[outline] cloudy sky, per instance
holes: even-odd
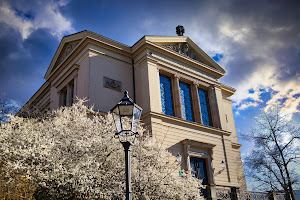
[[[89,30],[120,42],[131,46],[144,35],[176,35],[175,28],[179,24],[185,26],[185,35],[188,36],[227,70],[227,74],[220,81],[237,89],[236,93],[232,98],[237,130],[242,133],[246,133],[253,124],[250,118],[258,114],[262,108],[275,104],[281,104],[285,111],[289,113],[297,125],[300,121],[300,1],[236,1],[232,0],[222,1],[195,1],[191,0],[187,1],[120,1],[109,0],[99,1],[62,0],[58,1],[0,0],[0,95],[5,96],[13,102],[23,105],[33,95],[44,82],[43,78],[62,37],[66,35],[85,30]],[[243,159],[247,154],[253,145],[240,140],[243,145],[242,150]]]

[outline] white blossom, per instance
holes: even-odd
[[[115,129],[111,115],[101,116],[83,105],[83,100],[79,100],[72,107],[64,107],[52,112],[46,119],[36,119],[11,116],[9,122],[1,124],[0,133],[0,159],[10,168],[20,170],[25,176],[34,181],[40,186],[38,190],[44,189],[51,196],[56,198],[69,197],[75,197],[81,199],[110,199],[114,197],[124,198],[125,184],[125,170],[124,151],[122,145],[114,137]],[[146,133],[138,138],[132,149],[132,185],[133,199],[200,199],[200,181],[185,173],[182,178],[178,174],[179,166],[170,153],[163,149],[161,144],[152,137],[149,137],[145,129],[139,127],[139,133]]]

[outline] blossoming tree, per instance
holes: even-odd
[[[52,112],[47,118],[24,118],[10,115],[10,121],[1,124],[0,135],[0,160],[10,169],[17,171],[37,186],[35,193],[36,199],[123,199],[125,190],[124,159],[123,147],[114,137],[115,131],[111,115],[101,116],[83,105],[84,101],[80,100],[71,107],[64,107]],[[191,177],[188,173],[181,177],[175,172],[180,166],[155,138],[149,137],[146,131],[140,127],[139,132],[144,133],[136,142],[132,149],[132,183],[133,199],[201,199],[200,192],[200,181]]]

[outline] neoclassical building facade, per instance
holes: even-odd
[[[107,113],[123,96],[123,91],[128,89],[130,97],[143,108],[142,121],[153,136],[162,142],[165,148],[175,156],[179,153],[182,157],[181,168],[189,171],[197,178],[203,179],[203,184],[210,188],[211,194],[217,188],[229,189],[236,188],[246,189],[244,174],[237,136],[230,97],[235,93],[235,89],[221,83],[219,79],[227,72],[187,36],[144,36],[132,46],[128,46],[97,34],[89,31],[84,31],[63,37],[45,75],[45,82],[26,104],[43,111],[55,109],[61,106],[70,106],[75,100],[75,96],[90,99],[86,104],[103,113]],[[216,200],[215,194],[210,195]]]

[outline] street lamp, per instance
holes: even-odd
[[[124,91],[124,96],[118,104],[112,108],[110,112],[112,113],[115,124],[117,131],[115,137],[119,139],[120,143],[123,145],[125,153],[125,159],[126,181],[126,200],[132,200],[131,189],[131,166],[130,155],[131,145],[133,144],[138,133],[137,131],[139,122],[141,115],[142,109],[130,99],[128,95],[128,91]]]
[[[178,151],[178,153],[176,157],[177,162],[180,163],[181,163],[182,157]]]
[[[223,170],[226,168],[226,165],[224,161],[222,159],[221,166]]]

